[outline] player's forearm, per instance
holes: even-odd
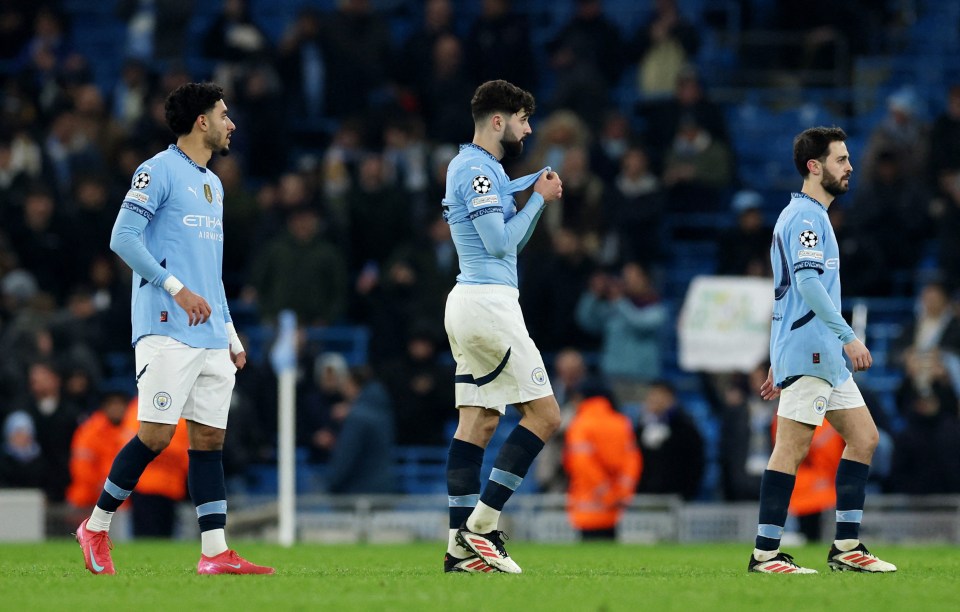
[[[515,251],[533,222],[537,214],[543,207],[542,197],[534,198],[532,196],[526,207],[504,224],[502,213],[481,214],[473,218],[473,222],[488,253],[497,258],[502,258]]]
[[[830,298],[826,290],[820,281],[818,273],[810,268],[796,272],[797,288],[805,302],[819,319],[823,321],[834,334],[840,339],[843,344],[850,342],[856,338],[855,333],[843,318]]]
[[[659,329],[667,320],[667,312],[665,307],[661,304],[655,304],[641,308],[636,306],[629,300],[625,298],[622,298],[614,303],[614,307],[630,326],[640,330]]]
[[[229,305],[225,295],[225,288],[221,280],[220,295],[221,305],[225,323],[232,324],[232,317],[229,309]]]
[[[118,215],[111,234],[110,245],[111,250],[119,255],[132,270],[152,284],[162,288],[170,273],[165,270],[148,251],[141,238],[143,232],[148,222],[146,218],[136,213],[122,208]]]
[[[518,254],[526,245],[529,241],[544,210],[542,194],[534,193],[529,200],[533,201],[537,197],[540,201],[540,206],[536,213],[527,230],[517,247]],[[528,201],[527,206],[530,206],[530,201]]]

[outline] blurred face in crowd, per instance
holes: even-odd
[[[451,21],[453,12],[451,4],[449,0],[428,0],[425,7],[425,21],[430,27],[438,29],[449,25]]]
[[[647,412],[657,416],[666,413],[675,403],[675,396],[668,388],[654,384],[649,390],[646,397],[645,405]]]
[[[127,401],[121,394],[112,394],[107,396],[103,402],[101,408],[104,414],[112,424],[118,425],[122,422],[126,412],[127,406]]]
[[[32,396],[40,399],[58,396],[60,389],[60,379],[59,375],[44,364],[33,364],[29,370],[29,384]]]
[[[648,172],[649,165],[647,156],[641,149],[629,149],[624,155],[621,161],[621,166],[623,175],[628,178],[635,179],[645,176]]]
[[[433,53],[434,71],[437,76],[442,77],[448,77],[456,74],[460,69],[462,62],[462,49],[458,38],[451,34],[444,34],[439,37],[435,43]]]
[[[622,272],[625,292],[631,295],[640,295],[646,293],[650,288],[650,283],[648,275],[640,265],[630,263],[624,266]]]
[[[556,378],[566,385],[570,386],[579,382],[586,376],[586,366],[582,354],[578,351],[571,349],[564,349],[557,355],[554,366]]]
[[[41,231],[47,228],[53,216],[54,210],[54,204],[53,200],[49,195],[42,193],[36,193],[29,195],[25,201],[24,214],[26,224],[31,230]]]
[[[937,317],[944,313],[947,309],[949,305],[949,299],[942,286],[935,285],[930,285],[923,288],[921,295],[921,302],[925,313],[931,316]]]

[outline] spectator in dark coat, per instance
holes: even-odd
[[[695,423],[678,402],[673,388],[668,382],[658,381],[651,385],[644,404],[644,412],[637,433],[637,437],[644,461],[644,468],[637,492],[656,494],[679,494],[686,500],[694,500],[698,495],[704,470],[704,442]]]
[[[291,212],[288,219],[288,232],[270,241],[253,263],[250,279],[252,292],[258,298],[261,316],[269,320],[284,308],[291,308],[297,313],[299,322],[305,325],[325,325],[333,323],[343,314],[346,302],[346,266],[338,250],[320,236],[320,221],[318,213],[314,209],[304,206]]]
[[[452,364],[444,365],[438,361],[437,348],[442,338],[429,322],[423,321],[414,325],[406,345],[406,354],[385,364],[381,369],[384,382],[388,389],[395,409],[396,427],[396,441],[398,445],[443,445],[447,442],[446,423],[456,420],[454,389],[449,383],[453,378],[455,369]]]
[[[3,442],[0,448],[0,488],[42,488],[45,474],[45,468],[40,446],[36,440],[34,422],[25,411],[16,411],[9,414],[3,423]]]
[[[721,231],[718,236],[717,245],[718,262],[717,273],[722,275],[771,276],[770,263],[770,246],[772,230],[764,221],[763,212],[763,198],[758,192],[750,190],[742,190],[735,194],[732,201],[732,210],[737,216],[737,225],[733,229]]]
[[[26,407],[26,412],[36,425],[37,442],[42,450],[45,466],[43,487],[48,501],[54,503],[64,501],[66,489],[70,481],[69,462],[73,435],[79,423],[80,411],[62,397],[61,378],[57,369],[50,362],[34,362],[28,368],[29,390],[29,397]]]
[[[951,494],[960,493],[960,455],[957,451],[960,446],[960,421],[957,417],[955,406],[944,406],[943,394],[931,393],[927,395],[914,395],[908,408],[910,412],[906,426],[895,438],[892,466],[888,482],[889,492],[913,494]]]
[[[472,53],[468,59],[469,73],[473,76],[477,84],[494,79],[504,79],[526,90],[532,90],[536,84],[536,66],[530,44],[530,36],[531,28],[525,16],[512,11],[510,0],[483,0],[481,13],[471,30],[464,47]]]
[[[352,370],[345,380],[342,391],[349,407],[340,432],[333,447],[326,477],[327,490],[332,493],[359,494],[392,493],[396,491],[396,479],[393,471],[394,461],[394,430],[392,409],[389,397],[383,385],[372,378],[368,369],[361,367]]]

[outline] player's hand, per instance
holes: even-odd
[[[204,298],[190,291],[187,287],[183,287],[174,297],[175,302],[188,314],[189,325],[193,326],[205,323],[209,318],[211,314],[211,308]]]
[[[549,171],[541,174],[534,186],[534,191],[542,195],[545,202],[549,202],[562,198],[562,183],[557,172]]]
[[[855,339],[843,346],[843,350],[852,363],[854,372],[867,370],[872,366],[872,355],[860,339]]]
[[[778,398],[780,396],[781,388],[775,385],[773,380],[772,367],[768,370],[768,376],[760,388],[760,394],[763,400],[770,400]]]
[[[239,353],[235,354],[231,351],[230,355],[232,361],[237,369],[237,370],[241,370],[244,368],[246,361],[246,351],[242,351]]]

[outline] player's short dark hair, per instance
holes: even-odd
[[[795,167],[803,178],[807,177],[809,173],[806,162],[813,159],[824,162],[829,152],[831,142],[841,142],[847,139],[846,133],[840,127],[827,127],[821,126],[807,129],[795,137],[793,144],[793,152]]]
[[[529,117],[535,110],[535,100],[533,95],[529,92],[504,80],[492,80],[482,84],[476,89],[471,101],[471,110],[474,121],[478,123],[496,112],[506,112],[514,114],[524,110]]]
[[[189,134],[197,117],[202,114],[209,112],[219,100],[223,99],[223,88],[213,83],[207,82],[203,83],[187,83],[179,87],[169,94],[165,103],[165,118],[170,129],[178,136]]]

